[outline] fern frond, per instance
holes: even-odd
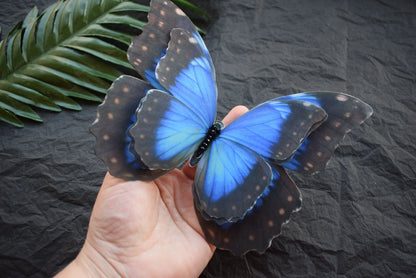
[[[41,15],[35,6],[23,21],[16,24],[0,43],[0,120],[18,127],[23,127],[23,122],[17,117],[21,117],[36,121],[42,122],[41,118],[30,106],[57,112],[62,108],[81,111],[81,107],[72,97],[97,102],[102,100],[93,93],[105,94],[112,81],[122,74],[124,70],[133,69],[127,60],[126,53],[127,48],[133,36],[139,34],[141,29],[147,23],[135,18],[141,13],[146,13],[150,10],[148,6],[124,0],[62,0],[50,5]],[[175,0],[203,14],[205,13],[185,0]],[[121,31],[126,29],[130,32]]]
[[[148,12],[149,7],[128,1],[118,0],[61,0],[50,6],[39,16],[37,7],[31,10],[23,21],[18,23],[5,37],[0,43],[0,120],[19,127],[23,127],[23,123],[17,117],[21,117],[41,122],[41,118],[30,106],[36,107],[51,111],[61,111],[62,108],[80,111],[81,107],[73,98],[79,98],[98,102],[102,100],[91,92],[105,93],[112,81],[122,74],[123,67],[131,68],[126,57],[126,50],[132,37],[140,33],[141,27],[146,23],[135,18],[138,13]],[[130,33],[121,32],[127,24]]]

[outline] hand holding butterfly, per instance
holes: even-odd
[[[198,277],[208,263],[216,248],[205,240],[194,210],[192,193],[191,188],[196,170],[187,165],[181,170],[174,170],[163,176],[153,181],[126,181],[112,176],[107,173],[97,197],[91,216],[88,233],[83,248],[75,260],[56,276],[58,277],[189,277]],[[225,126],[247,111],[247,107],[237,106],[223,119]]]

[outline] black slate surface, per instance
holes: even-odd
[[[414,277],[416,273],[416,146],[416,2],[412,0],[390,1],[319,0],[315,1],[241,0],[215,1],[198,1],[211,16],[205,39],[216,67],[219,92],[219,113],[221,117],[235,105],[242,104],[250,107],[272,98],[303,91],[324,90],[342,91],[360,98],[373,106],[374,115],[358,129],[354,130],[343,140],[325,171],[312,177],[291,173],[303,193],[303,207],[283,229],[282,234],[265,254],[250,253],[241,258],[224,251],[217,251],[201,277]],[[64,111],[59,114],[39,111],[45,122],[41,124],[25,121],[25,129],[17,129],[0,122],[0,277],[48,277],[70,262],[81,248],[85,236],[91,209],[106,169],[93,152],[94,137],[87,130],[95,117],[96,105],[82,102],[83,112]],[[0,24],[4,34],[36,4],[42,10],[54,1],[46,0],[29,1],[17,0],[11,2],[2,0],[0,4]]]

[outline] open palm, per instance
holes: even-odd
[[[192,186],[195,170],[187,165],[181,170],[176,169],[153,181],[127,181],[116,178],[107,173],[92,212],[87,237],[82,250],[74,262],[90,273],[100,276],[144,277],[196,277],[203,271],[216,249],[206,241],[198,222],[193,205]],[[227,124],[245,112],[247,108],[239,106],[231,111],[223,121]]]

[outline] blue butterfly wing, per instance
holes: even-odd
[[[343,93],[325,92],[314,92],[312,93],[303,93],[291,95],[279,98],[287,100],[299,100],[312,103],[324,109],[328,115],[328,119],[315,130],[308,137],[296,152],[292,159],[283,165],[285,167],[289,169],[311,174],[318,172],[324,169],[329,159],[330,159],[339,143],[350,130],[358,126],[372,115],[372,108],[367,104],[355,97]]]
[[[269,161],[273,161],[277,163],[282,163],[290,159],[310,132],[326,120],[327,115],[324,110],[310,103],[296,100],[274,100],[263,103],[238,118],[223,130],[220,136],[240,144],[254,151]]]
[[[270,183],[272,175],[270,167],[259,155],[244,147],[232,141],[222,138],[217,138],[211,145],[204,154],[198,164],[194,181],[194,197],[197,199],[201,209],[213,219],[220,223],[232,221],[232,223],[242,218],[247,212],[255,204],[256,200]]]
[[[171,39],[166,54],[160,61],[156,69],[156,76],[161,85],[168,90],[168,92],[197,114],[204,121],[208,127],[212,125],[215,119],[216,112],[217,90],[215,80],[215,74],[213,70],[211,59],[206,56],[197,39],[189,32],[183,29],[173,29],[171,33]]]
[[[96,154],[105,164],[112,175],[121,178],[129,180],[139,179],[144,180],[152,180],[166,173],[160,170],[151,171],[140,161],[140,157],[130,149],[131,139],[126,132],[135,120],[134,114],[138,105],[150,87],[147,83],[139,79],[129,76],[122,76],[114,81],[108,92],[105,99],[101,105],[97,108],[97,118],[90,129],[96,138],[95,150]]]
[[[168,170],[180,167],[186,162],[193,153],[204,138],[208,128],[198,115],[174,97],[165,92],[154,89],[149,91],[143,100],[136,114],[137,121],[130,129],[130,134],[134,141],[134,151],[139,154],[143,163],[151,169],[163,169]]]
[[[289,220],[291,213],[300,209],[301,205],[301,195],[297,187],[282,167],[276,165],[272,168],[273,178],[269,185],[254,206],[244,218],[234,223],[220,223],[206,216],[204,211],[200,209],[201,205],[198,199],[194,198],[195,208],[198,219],[207,241],[219,248],[229,250],[236,255],[241,255],[251,250],[255,250],[259,252],[263,252],[270,246],[272,239],[279,235],[281,231],[281,226]]]
[[[148,14],[148,23],[143,27],[142,32],[139,36],[134,38],[128,50],[128,59],[140,75],[150,82],[153,87],[161,90],[165,90],[159,83],[155,76],[155,72],[156,66],[160,59],[165,55],[167,46],[170,39],[170,33],[173,28],[181,28],[187,30],[192,33],[194,37],[198,39],[198,42],[205,53],[209,57],[208,51],[202,39],[193,24],[183,11],[181,10],[170,1],[160,0],[152,0],[150,3],[150,10]]]
[[[224,129],[209,149],[208,154],[204,154],[198,165],[195,181],[195,196],[199,199],[200,210],[220,224],[226,221],[234,222],[244,217],[269,184],[272,176],[268,164],[264,161],[285,161],[291,157],[309,133],[326,119],[326,113],[319,107],[309,103],[296,100],[273,100],[260,105],[241,116]]]
[[[215,119],[217,94],[214,76],[210,64],[198,42],[191,33],[183,29],[172,29],[171,38],[165,56],[159,61],[156,72],[159,81],[170,93],[164,93],[159,90],[151,90],[142,103],[137,115],[137,122],[131,129],[130,133],[135,142],[134,148],[145,164],[152,169],[170,169],[181,166],[193,153],[204,138],[209,128]]]

